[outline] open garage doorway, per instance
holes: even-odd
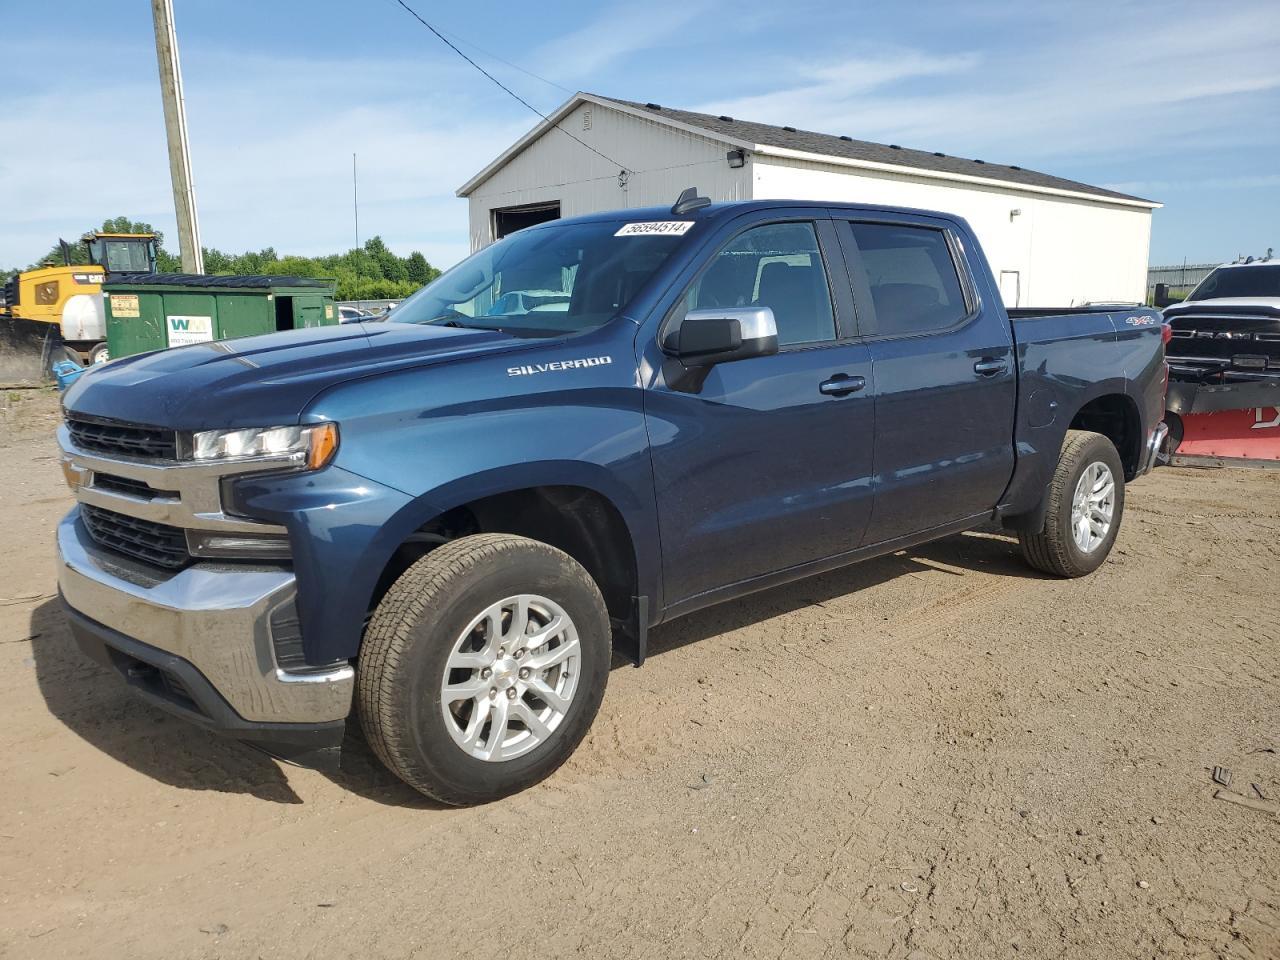
[[[495,209],[492,211],[493,221],[493,235],[495,240],[499,240],[516,231],[531,226],[560,218],[560,202],[554,202]]]

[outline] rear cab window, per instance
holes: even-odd
[[[949,329],[963,322],[972,312],[945,229],[904,224],[853,221],[849,223],[857,254],[849,263],[855,286],[860,294],[858,307],[862,333],[871,336],[908,336]]]

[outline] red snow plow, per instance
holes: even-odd
[[[1170,381],[1170,408],[1165,417],[1170,429],[1169,450],[1178,458],[1207,458],[1227,460],[1270,462],[1280,467],[1280,405],[1210,410],[1205,408],[1217,402],[1237,403],[1244,401],[1228,392],[1209,392],[1202,395],[1213,403],[1193,406],[1197,412],[1178,412],[1172,408],[1176,402],[1172,396],[1176,386],[1187,386]],[[1280,404],[1280,386],[1269,391]],[[1185,411],[1187,406],[1178,404]]]

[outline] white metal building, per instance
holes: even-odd
[[[1008,306],[1056,306],[1100,302],[1135,302],[1145,299],[1151,216],[1160,203],[1017,167],[770,125],[578,93],[457,190],[469,201],[471,246],[475,250],[518,228],[551,219],[607,210],[671,204],[683,188],[693,185],[714,200],[785,199],[844,201],[942,210],[966,217],[982,243]]]

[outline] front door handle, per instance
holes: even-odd
[[[1001,358],[984,358],[974,363],[973,370],[979,375],[985,377],[990,377],[1005,372],[1008,368],[1008,360]]]
[[[818,388],[822,394],[837,397],[842,397],[860,391],[865,388],[865,378],[861,376],[851,376],[841,373],[821,383]]]

